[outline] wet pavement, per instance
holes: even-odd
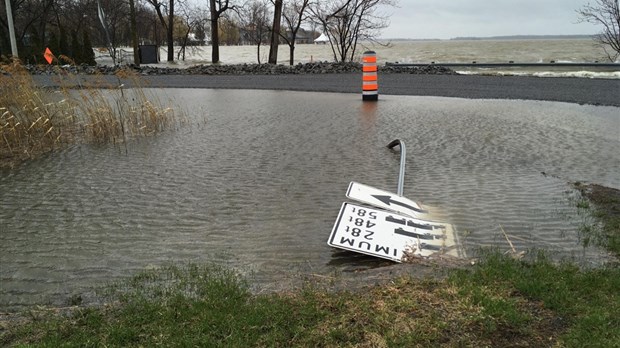
[[[379,74],[379,95],[439,96],[478,99],[545,100],[583,104],[620,106],[620,79],[571,78],[557,77],[544,78],[540,77],[512,76],[457,75]],[[161,88],[206,88],[229,89],[255,89],[351,93],[361,93],[361,73],[343,73],[339,74],[264,75],[178,75],[140,76],[137,82],[142,86]],[[119,79],[114,76],[89,76],[85,75],[63,76],[37,75],[33,77],[37,83],[43,86],[74,85],[99,85],[103,82],[113,86],[123,84],[127,86],[135,85],[136,81],[129,79]]]

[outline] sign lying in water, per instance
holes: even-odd
[[[328,245],[334,247],[370,255],[398,262],[403,262],[412,257],[419,256],[426,257],[438,253],[460,256],[452,225],[422,220],[388,211],[370,208],[345,202],[342,206],[329,238]]]
[[[451,224],[429,221],[424,219],[430,216],[418,203],[401,196],[366,185],[355,182],[351,182],[346,193],[348,198],[381,208],[377,209],[349,203],[343,203],[328,240],[330,246],[383,258],[398,262],[402,262],[414,257],[426,257],[438,254],[459,257],[461,253],[455,231]]]
[[[346,197],[358,201],[372,205],[376,207],[397,212],[403,214],[413,217],[421,217],[427,212],[420,207],[418,203],[404,197],[366,185],[355,182],[351,182],[346,193]]]

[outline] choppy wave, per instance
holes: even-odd
[[[475,40],[395,41],[386,46],[381,46],[363,43],[355,60],[360,62],[362,52],[366,49],[374,50],[377,54],[377,62],[381,64],[398,62],[409,64],[471,63],[473,61],[480,63],[506,63],[511,61],[521,63],[547,63],[552,61],[560,63],[576,63],[606,61],[606,53],[589,39],[559,40]],[[620,71],[605,71],[592,68],[588,71],[534,70],[530,68],[513,68],[513,70],[503,70],[459,71],[464,74],[483,74],[525,76],[598,78],[616,79],[620,77]],[[295,48],[294,64],[322,61],[334,61],[334,55],[329,45],[297,44]],[[223,64],[257,63],[257,47],[250,45],[242,46],[220,46],[220,59]],[[162,61],[158,64],[149,64],[149,66],[182,68],[197,64],[209,64],[211,56],[210,46],[192,47],[187,53],[187,59],[183,61],[178,60],[172,63]],[[111,59],[101,53],[97,58],[97,63],[111,65]],[[278,64],[289,64],[289,55],[283,52],[279,56]],[[124,63],[131,58],[131,48],[123,48]],[[261,51],[261,62],[267,61],[268,50]],[[160,47],[160,56],[165,58],[166,52],[165,47]]]
[[[620,71],[606,72],[582,71],[506,71],[477,71],[457,70],[458,74],[471,75],[482,75],[505,76],[525,76],[548,77],[565,77],[588,78],[617,79],[620,79]]]

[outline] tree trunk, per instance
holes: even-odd
[[[290,59],[289,63],[292,67],[294,64],[294,53],[295,47],[294,45],[290,45],[289,47],[290,53]]]
[[[271,35],[271,44],[269,54],[269,58],[268,62],[271,64],[277,64],[278,47],[279,39],[280,27],[282,12],[283,0],[275,0],[274,17]]]
[[[173,24],[174,18],[174,0],[169,0],[169,12],[168,23],[167,40],[168,48],[167,61],[170,62],[174,61],[174,43],[173,36],[174,22]]]
[[[188,26],[188,28],[183,38],[183,40],[180,51],[179,52],[177,55],[177,60],[179,60],[182,53],[182,60],[185,61],[185,57],[186,49],[188,42],[189,34],[191,33],[192,27],[190,26]]]
[[[211,24],[211,30],[212,52],[212,63],[219,63],[219,38],[218,17],[218,13],[217,15],[215,0],[210,0]]]
[[[130,8],[130,18],[131,34],[134,53],[134,65],[140,66],[140,59],[138,47],[137,25],[136,21],[135,4],[135,0],[129,0]]]

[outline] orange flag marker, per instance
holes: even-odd
[[[49,48],[46,48],[44,55],[45,60],[49,63],[47,64],[52,64],[52,63],[54,59],[55,58],[53,54]]]

